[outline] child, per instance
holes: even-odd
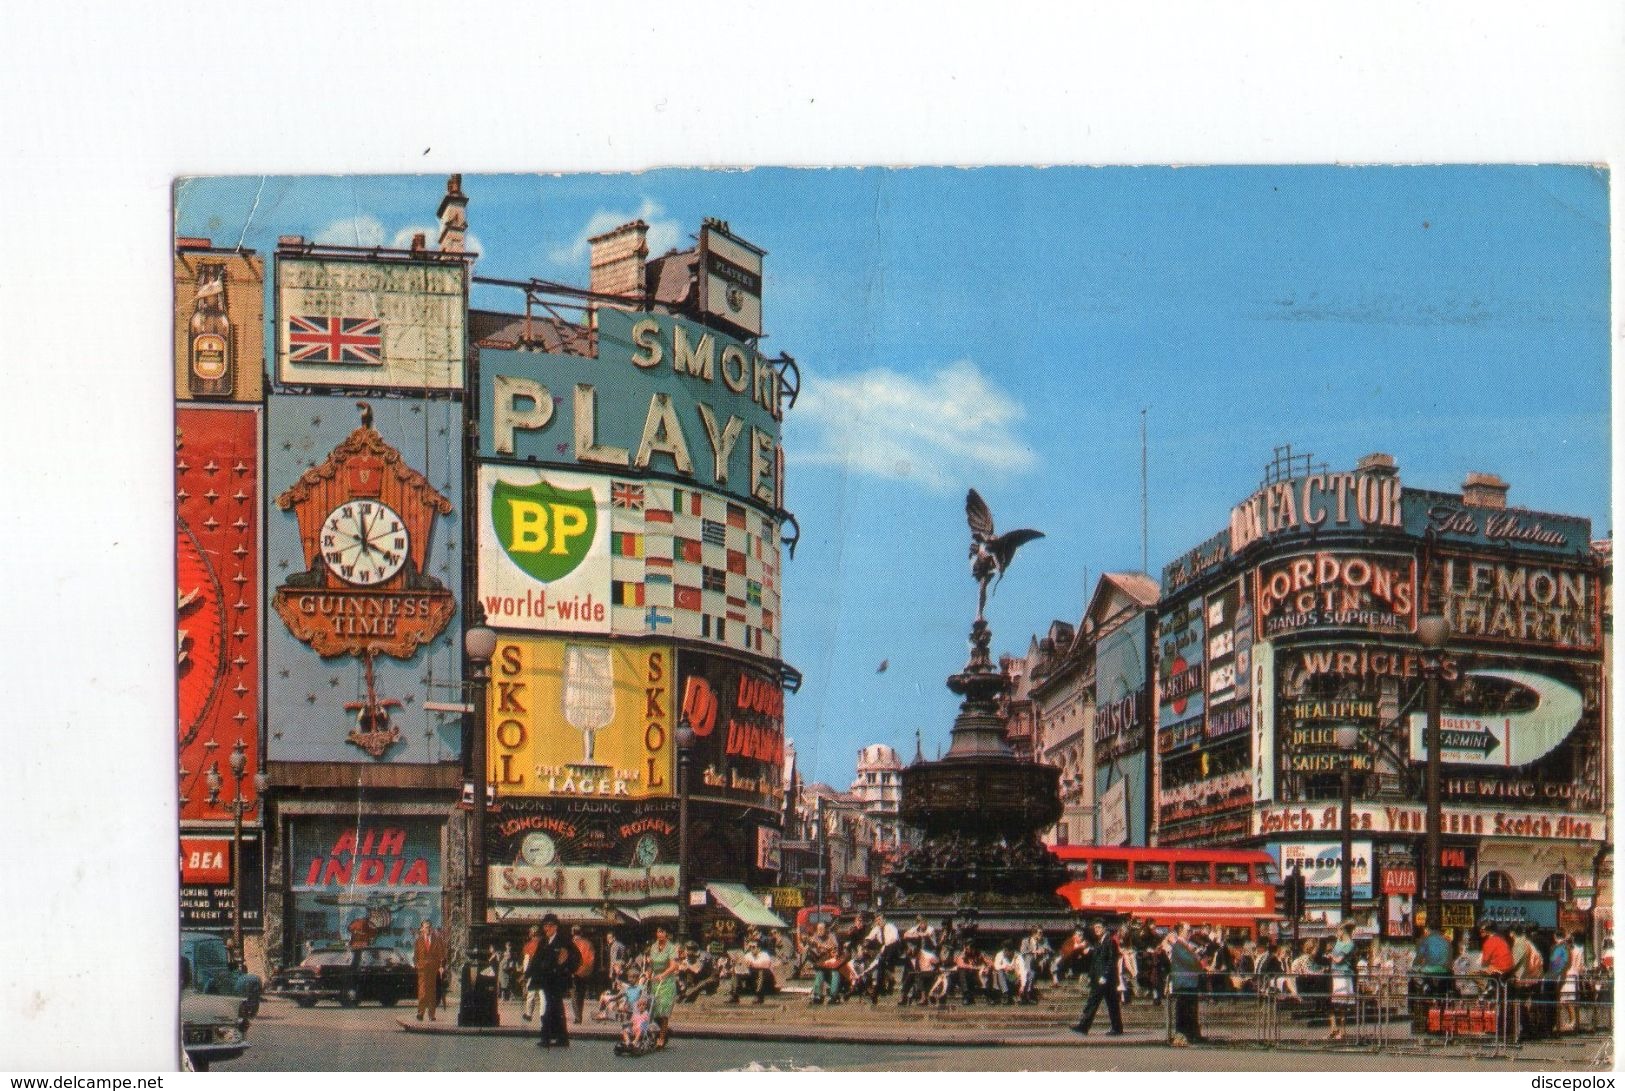
[[[624,1021],[620,1044],[615,1047],[615,1054],[625,1056],[641,1056],[651,1051],[654,1047],[649,999],[645,996],[639,996],[629,1018]]]
[[[595,1017],[597,1021],[606,1021],[613,1018],[623,1021],[632,1013],[638,1000],[647,994],[647,986],[628,976],[612,984],[611,988],[602,993]]]

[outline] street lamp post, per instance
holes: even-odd
[[[680,719],[676,734],[678,766],[677,772],[679,803],[679,837],[678,914],[677,929],[679,942],[686,942],[688,936],[690,891],[689,834],[689,773],[690,753],[697,736],[685,715]]]
[[[464,635],[464,648],[470,667],[470,705],[472,709],[472,725],[470,747],[473,788],[471,827],[470,894],[468,948],[477,957],[479,934],[486,920],[486,894],[485,833],[489,776],[487,755],[486,690],[489,679],[489,666],[495,652],[498,634],[487,626],[483,607],[476,601],[471,608],[468,619],[471,623]]]
[[[819,795],[815,797],[814,840],[817,850],[817,887],[815,905],[820,908],[825,904],[827,842],[825,832],[823,814],[824,797]]]
[[[1351,784],[1353,752],[1359,741],[1359,727],[1353,724],[1339,724],[1335,730],[1336,745],[1343,755],[1341,766],[1341,833],[1340,906],[1342,923],[1348,923],[1353,916],[1352,881],[1353,858],[1352,843],[1352,788]]]
[[[245,743],[240,737],[235,743],[228,759],[228,765],[234,780],[234,797],[222,807],[233,814],[233,855],[232,859],[233,905],[232,954],[239,964],[243,964],[241,855],[243,814],[252,807],[257,808],[262,805],[263,795],[268,786],[268,779],[263,772],[256,773],[253,779],[256,799],[251,803],[243,797],[243,782],[247,764]],[[220,805],[219,798],[224,783],[216,760],[206,774],[210,805]]]
[[[1439,871],[1441,847],[1442,811],[1440,784],[1442,758],[1440,688],[1444,657],[1443,650],[1448,634],[1447,620],[1439,614],[1425,614],[1418,619],[1417,635],[1423,649],[1421,667],[1426,687],[1426,773],[1425,900],[1428,925],[1436,930],[1442,928],[1442,895]]]

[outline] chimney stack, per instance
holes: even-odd
[[[445,194],[437,209],[437,214],[440,224],[439,247],[442,251],[458,253],[464,252],[467,227],[466,210],[468,199],[461,191],[461,173],[448,176]]]
[[[1501,510],[1507,508],[1507,495],[1510,487],[1508,483],[1494,474],[1478,472],[1471,472],[1466,475],[1462,488],[1462,498],[1464,503],[1471,506]]]
[[[413,234],[410,248],[413,253],[421,254],[426,252],[426,234],[422,232],[418,232]]]
[[[590,248],[590,290],[597,293],[635,297],[646,295],[646,264],[648,256],[647,234],[648,225],[640,219],[620,226],[588,240]]]
[[[1356,472],[1363,473],[1381,477],[1395,477],[1398,473],[1397,461],[1392,455],[1381,452],[1374,452],[1361,457],[1356,464]]]

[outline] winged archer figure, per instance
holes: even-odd
[[[984,620],[985,605],[991,583],[995,589],[1013,559],[1015,552],[1026,543],[1045,536],[1042,532],[1027,528],[1010,531],[1001,535],[996,532],[991,511],[975,489],[969,489],[966,500],[966,514],[971,533],[970,555],[972,576],[979,584],[978,621]]]

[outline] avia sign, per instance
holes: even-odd
[[[1520,767],[1536,762],[1563,741],[1577,727],[1583,708],[1583,696],[1571,686],[1545,675],[1515,670],[1484,670],[1469,672],[1469,676],[1497,678],[1534,691],[1539,701],[1532,710],[1491,717],[1445,712],[1441,717],[1441,761],[1457,764]],[[1412,713],[1410,724],[1410,754],[1413,761],[1426,761],[1427,716],[1423,713]]]

